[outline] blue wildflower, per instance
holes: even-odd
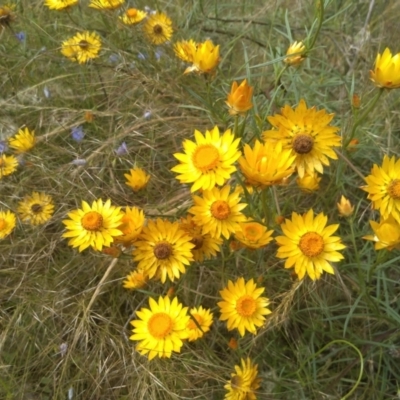
[[[80,126],[72,128],[71,133],[72,139],[78,143],[82,141],[85,135],[84,131],[82,126]]]

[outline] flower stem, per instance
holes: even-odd
[[[318,9],[319,13],[318,14],[318,24],[316,32],[312,39],[311,43],[310,44],[307,49],[307,52],[311,50],[313,48],[318,37],[322,27],[324,16],[324,0],[319,0],[319,5]]]

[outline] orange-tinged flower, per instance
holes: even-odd
[[[126,276],[126,278],[123,282],[123,286],[124,288],[132,290],[139,289],[145,286],[148,280],[148,275],[144,273],[144,271],[140,269],[136,269]]]
[[[136,192],[146,187],[150,178],[150,174],[149,176],[143,169],[139,168],[134,168],[129,171],[129,174],[124,174],[124,175],[127,180],[126,185],[130,187]]]
[[[187,327],[189,336],[188,339],[190,341],[194,341],[198,339],[203,337],[203,335],[209,331],[211,326],[213,322],[213,315],[209,309],[205,309],[201,306],[199,307],[190,309],[189,312],[191,318],[188,323]]]
[[[182,40],[184,41],[179,41],[174,44],[174,51],[176,56],[182,60],[189,63],[193,63],[193,58],[196,51],[197,43],[192,39],[188,40],[190,41]]]
[[[220,59],[219,49],[219,45],[215,46],[211,40],[207,40],[204,42],[198,43],[195,51],[193,55],[193,65],[185,70],[185,74],[192,72],[205,73],[212,73],[219,63]]]
[[[304,45],[301,41],[299,42],[296,41],[290,45],[287,51],[286,56],[287,56],[284,60],[285,63],[289,65],[299,65],[305,58],[305,54],[304,56],[305,47]]]
[[[352,215],[354,211],[354,207],[348,199],[342,195],[339,203],[337,203],[337,205],[338,211],[341,216],[348,217]]]
[[[239,241],[245,246],[250,249],[258,249],[265,246],[274,239],[272,237],[273,230],[267,231],[267,227],[259,223],[252,221],[248,221],[246,222],[240,223],[240,229],[235,232],[235,238]]]
[[[246,79],[241,82],[240,86],[235,80],[232,84],[231,91],[228,95],[226,103],[230,107],[229,111],[230,115],[234,115],[244,113],[249,110],[253,107],[252,101],[252,97],[254,88],[248,85]]]
[[[125,210],[124,215],[121,221],[121,225],[117,228],[122,231],[123,235],[116,238],[115,239],[116,242],[122,243],[126,246],[131,245],[137,238],[141,232],[145,222],[145,216],[143,210],[136,207],[131,208],[127,206]]]
[[[392,89],[400,87],[400,53],[393,56],[389,48],[386,48],[382,55],[378,53],[375,63],[375,69],[370,71],[370,78],[374,83],[377,87],[384,88]]]
[[[140,22],[145,18],[146,18],[147,14],[145,11],[138,10],[135,8],[128,8],[123,15],[118,18],[126,25],[132,25],[136,24]]]

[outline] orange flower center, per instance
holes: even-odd
[[[204,173],[215,168],[218,164],[220,159],[220,155],[218,149],[212,145],[208,144],[204,145],[198,146],[194,153],[192,158],[194,166],[202,172]]]
[[[154,34],[159,35],[163,34],[163,29],[161,25],[157,24],[155,26],[154,24],[153,30]]]
[[[263,231],[263,226],[257,223],[248,223],[241,227],[243,228],[242,229],[243,235],[247,240],[252,241],[257,241],[262,237]]]
[[[324,242],[323,237],[319,234],[315,232],[308,232],[302,236],[299,243],[299,247],[303,254],[308,257],[315,257],[319,255],[323,252],[324,248]]]
[[[203,247],[204,239],[201,235],[200,235],[193,237],[191,241],[190,242],[196,246],[191,250],[198,250],[202,248]]]
[[[126,15],[130,18],[132,18],[136,17],[138,13],[136,9],[132,8],[131,8],[126,11]]]
[[[237,300],[236,305],[236,310],[240,316],[244,317],[248,317],[253,315],[256,310],[256,302],[254,298],[247,294],[242,296]]]
[[[171,256],[172,252],[172,247],[169,242],[164,241],[158,243],[154,246],[153,253],[156,258],[160,260],[164,260]]]
[[[101,214],[95,211],[91,211],[87,213],[82,217],[81,222],[82,227],[88,231],[99,231],[101,227],[102,229],[103,223],[103,218]]]
[[[159,312],[151,316],[147,323],[147,327],[150,335],[157,339],[163,339],[172,332],[173,328],[173,321],[168,314],[163,312]]]
[[[292,146],[294,151],[299,154],[308,154],[313,148],[314,140],[311,136],[304,134],[299,134],[294,138]]]
[[[396,200],[400,199],[400,179],[395,179],[390,182],[390,183],[387,190],[390,197]]]
[[[43,211],[43,206],[40,204],[36,203],[32,205],[31,208],[32,213],[37,214],[38,214]]]
[[[222,200],[218,200],[214,202],[213,202],[210,210],[213,217],[219,220],[224,220],[228,218],[230,214],[231,211],[229,206],[227,202]]]
[[[1,218],[0,221],[0,231],[6,228],[7,226],[6,220]]]
[[[202,321],[203,323],[203,319],[200,315],[196,314],[192,314],[192,316],[197,322],[200,327],[201,325]],[[194,319],[190,319],[189,323],[188,324],[188,329],[198,329],[198,327],[194,321],[192,320]]]
[[[81,49],[83,50],[87,50],[89,46],[89,45],[88,41],[84,40],[81,40],[78,44]]]

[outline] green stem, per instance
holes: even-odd
[[[319,7],[318,24],[316,32],[312,39],[312,41],[308,47],[307,52],[311,50],[313,48],[318,37],[322,27],[324,16],[324,0],[319,0]]]
[[[280,80],[282,75],[286,70],[288,67],[288,65],[285,65],[278,74],[278,75],[275,81],[275,85],[274,85],[276,89],[279,85],[280,87]]]

